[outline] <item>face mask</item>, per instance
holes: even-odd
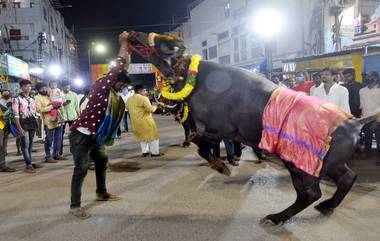
[[[299,83],[303,83],[304,81],[304,77],[300,76],[298,77],[296,77],[296,82]]]

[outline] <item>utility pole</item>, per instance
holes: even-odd
[[[47,40],[47,38],[46,33],[40,32],[38,35],[38,64],[41,68],[42,65],[43,59],[43,44],[46,44]]]

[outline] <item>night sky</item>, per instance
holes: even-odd
[[[74,29],[75,36],[78,42],[80,65],[80,70],[85,72],[88,68],[87,55],[87,50],[91,42],[96,41],[104,42],[109,45],[110,49],[106,56],[100,57],[93,56],[92,63],[100,63],[113,58],[117,51],[117,36],[124,30],[134,30],[144,32],[156,31],[157,32],[168,31],[172,22],[173,14],[176,22],[180,22],[188,16],[187,7],[188,3],[195,1],[193,0],[111,0],[107,1],[101,0],[84,1],[74,0],[61,0],[62,5],[72,5],[72,8],[63,8],[61,11],[65,19],[66,26],[70,29]]]

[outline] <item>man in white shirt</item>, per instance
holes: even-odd
[[[312,79],[314,84],[311,88],[310,91],[310,96],[314,96],[315,89],[321,86],[322,82],[320,73],[316,73],[312,75]]]
[[[349,94],[348,89],[334,82],[334,78],[335,72],[329,68],[324,68],[321,74],[323,84],[322,84],[318,87],[314,89],[312,95],[320,98],[338,106],[339,107],[344,111],[348,113],[352,113],[350,112],[349,101]]]
[[[366,75],[365,84],[367,85],[359,91],[360,101],[360,107],[362,111],[362,118],[368,117],[376,114],[379,108],[380,104],[380,87],[378,86],[379,80],[379,75],[375,72],[371,72]],[[364,138],[365,152],[362,158],[368,158],[372,149],[372,141],[373,133],[375,132],[376,139],[377,145],[377,157],[380,161],[380,124],[374,121],[365,125],[364,125],[362,130],[364,134]]]

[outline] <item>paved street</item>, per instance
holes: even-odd
[[[80,221],[68,215],[70,182],[73,167],[71,159],[55,164],[47,164],[35,174],[22,173],[23,164],[15,154],[14,138],[10,144],[10,154],[7,158],[11,166],[20,169],[15,174],[0,173],[0,241],[79,241],[83,240],[100,241],[186,241],[190,240],[205,241],[237,241],[290,240],[294,241],[329,240],[360,240],[373,241],[380,240],[380,167],[375,160],[355,160],[352,166],[360,174],[358,181],[340,207],[329,217],[323,216],[311,206],[281,227],[264,227],[259,224],[260,219],[268,214],[280,211],[290,205],[296,199],[289,175],[282,165],[274,159],[262,164],[255,164],[251,153],[245,148],[240,166],[233,169],[233,177],[225,177],[211,170],[197,154],[195,146],[185,149],[178,146],[183,140],[182,127],[174,122],[171,117],[156,117],[161,135],[160,147],[166,156],[152,159],[141,157],[138,144],[134,142],[130,133],[125,133],[109,151],[111,167],[108,172],[108,190],[119,195],[124,199],[118,202],[95,202],[95,179],[93,171],[89,171],[83,189],[83,204],[93,216],[89,220]],[[325,181],[321,186],[324,199],[331,196],[336,188]],[[34,148],[40,152],[34,154],[36,160],[43,160],[43,145],[37,142]],[[68,153],[67,142],[64,151]]]

